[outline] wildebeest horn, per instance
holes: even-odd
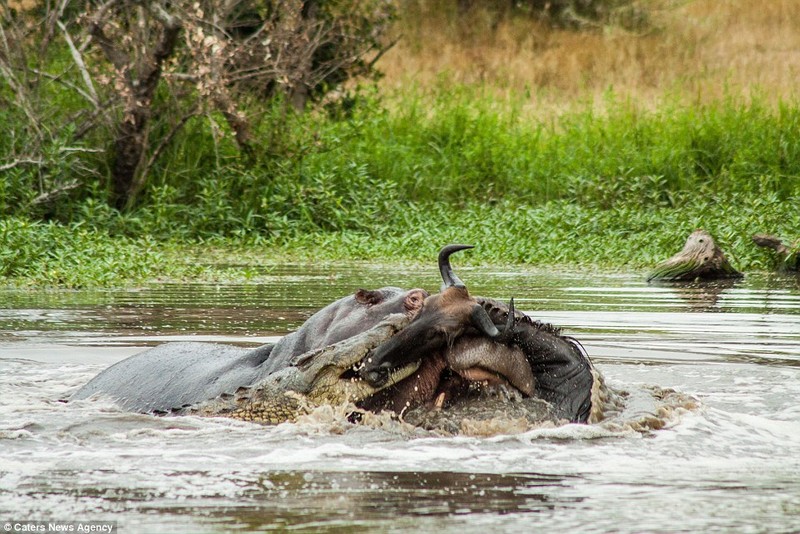
[[[506,326],[506,333],[511,333],[515,326],[515,312],[514,299],[513,296],[510,300],[508,307],[509,308],[507,321]]]
[[[500,333],[492,321],[486,310],[479,304],[475,304],[470,317],[473,324],[476,327],[488,336],[493,338],[498,336]]]
[[[438,257],[438,262],[440,271],[443,281],[442,290],[451,287],[466,288],[465,284],[454,274],[448,257],[453,253],[462,250],[474,248],[472,245],[452,244],[444,247],[441,250]]]

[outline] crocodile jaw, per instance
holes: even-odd
[[[396,369],[391,373],[388,380],[379,387],[375,387],[359,377],[348,376],[338,368],[329,368],[318,374],[315,378],[307,394],[308,398],[315,403],[339,404],[348,403],[358,403],[410,376],[419,368],[421,362],[417,361]]]

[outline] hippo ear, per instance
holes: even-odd
[[[354,296],[357,302],[369,306],[375,305],[383,301],[384,297],[381,291],[377,290],[373,290],[359,289]]]
[[[429,293],[423,289],[414,289],[407,292],[403,303],[404,307],[407,312],[414,312],[421,309],[425,299],[429,296]]]
[[[476,327],[485,334],[493,338],[498,336],[499,332],[486,311],[480,304],[474,304],[470,317],[473,324]]]

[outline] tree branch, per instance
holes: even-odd
[[[98,104],[91,95],[79,87],[68,81],[62,79],[60,75],[55,75],[31,67],[30,71],[37,75],[59,83],[73,90],[95,106],[96,108]]]
[[[6,171],[14,168],[20,165],[26,164],[42,166],[46,163],[42,160],[24,159],[16,159],[8,163],[0,165],[0,171]]]
[[[105,22],[104,18],[106,13],[117,0],[108,0],[91,18],[89,28],[90,33],[101,48],[108,59],[118,71],[124,72],[130,63],[130,57],[126,54],[122,53],[107,36],[103,28]]]
[[[42,130],[40,127],[40,122],[33,111],[33,109],[27,97],[27,89],[16,79],[11,66],[4,58],[0,56],[0,74],[4,77],[14,93],[17,104],[21,107],[28,118],[31,126],[37,135],[41,138],[42,134]],[[0,37],[7,53],[7,57],[10,58],[8,43],[5,32],[2,25],[0,25]]]
[[[81,185],[76,179],[52,190],[41,194],[31,200],[30,205],[36,205],[50,203],[65,192],[78,188]]]
[[[377,62],[384,54],[390,50],[402,39],[403,35],[400,35],[386,46],[381,48],[376,55],[368,64],[368,68],[372,69]]]
[[[158,4],[148,4],[148,11],[164,26],[151,58],[152,63],[145,74],[141,76],[142,80],[139,86],[138,94],[147,96],[151,95],[161,75],[162,66],[163,62],[171,56],[177,43],[177,38],[182,26],[178,18],[171,15],[167,12]]]
[[[86,66],[81,55],[75,46],[73,41],[62,21],[57,21],[57,24],[63,33],[73,59],[79,70],[88,91],[90,101],[96,108],[98,105],[98,97]]]
[[[196,110],[192,110],[182,117],[181,119],[161,141],[149,158],[142,171],[142,175],[147,175],[152,167],[158,159],[163,151],[178,132],[186,123],[190,119],[198,114]]]

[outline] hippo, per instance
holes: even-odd
[[[429,292],[422,289],[403,290],[396,287],[385,287],[377,290],[358,290],[355,294],[339,299],[315,313],[296,331],[285,336],[275,344],[267,344],[251,349],[222,344],[201,342],[181,342],[164,344],[122,360],[99,374],[74,394],[72,400],[84,399],[100,393],[112,396],[121,407],[130,411],[145,413],[160,413],[215,398],[222,394],[235,392],[239,387],[252,385],[269,375],[287,366],[293,358],[310,351],[333,344],[370,329],[392,314],[413,315],[420,309]]]
[[[586,422],[591,417],[593,393],[601,383],[586,353],[577,341],[561,335],[559,330],[514,311],[513,299],[508,306],[495,300],[472,296],[450,267],[449,255],[470,245],[449,245],[441,250],[438,261],[444,284],[440,293],[431,296],[421,289],[406,291],[394,288],[357,292],[322,309],[296,331],[275,344],[249,349],[209,343],[182,343],[163,345],[133,356],[105,370],[71,397],[80,400],[100,392],[114,397],[124,409],[141,412],[225,416],[265,424],[292,420],[312,406],[348,402],[363,410],[402,413],[421,408],[439,410],[459,405],[484,388],[502,387],[549,408],[539,416],[557,421]]]
[[[358,378],[357,371],[371,352],[408,326],[410,319],[406,315],[392,314],[371,329],[339,342],[304,354],[292,360],[289,366],[269,375],[252,386],[242,387],[232,394],[223,394],[216,398],[189,406],[172,410],[173,415],[222,416],[262,424],[276,424],[294,420],[321,405],[342,405],[348,402],[355,407],[350,419],[356,420],[363,416],[363,411],[377,411],[370,408],[369,401],[383,390],[410,379],[415,374],[414,385],[431,378],[439,381],[439,377],[420,367],[421,361],[413,361],[392,370],[381,384],[376,386]],[[516,383],[519,379],[513,373],[519,369],[497,357],[485,360],[475,359],[472,353],[455,350],[447,359],[455,368],[464,369],[481,366],[485,375],[497,381]],[[416,388],[414,395],[404,395],[410,409],[424,409],[431,399],[430,390]],[[550,411],[541,408],[528,415],[538,420],[551,418]],[[469,378],[474,384],[483,384],[485,376]]]

